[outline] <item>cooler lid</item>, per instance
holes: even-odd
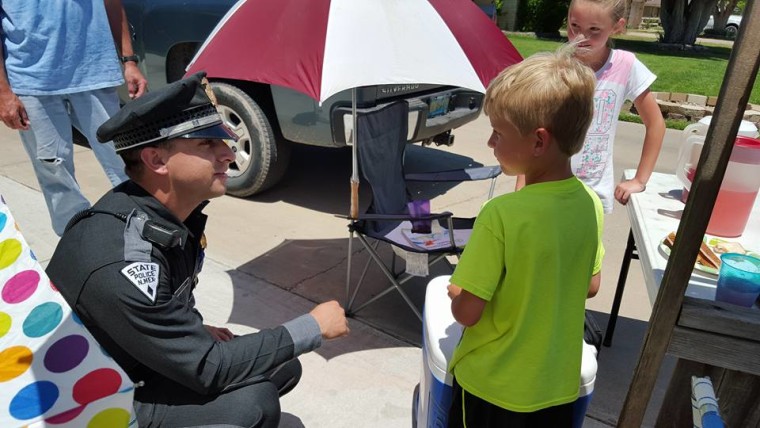
[[[448,296],[447,287],[449,283],[450,276],[441,276],[434,279],[427,285],[423,318],[424,338],[424,345],[428,353],[429,363],[440,371],[445,372],[454,350],[458,344],[464,327],[455,321],[451,312],[451,301]]]

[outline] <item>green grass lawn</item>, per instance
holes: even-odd
[[[703,50],[690,52],[682,51],[663,51],[658,49],[656,42],[648,40],[642,40],[631,37],[627,39],[621,38],[615,38],[615,47],[634,52],[639,60],[658,76],[650,89],[657,92],[675,92],[711,96],[718,96],[731,52],[729,47],[708,46]],[[537,52],[556,49],[561,43],[557,41],[537,39],[529,36],[510,35],[509,39],[521,54],[525,57]],[[760,104],[760,79],[756,79],[749,101],[754,104]]]

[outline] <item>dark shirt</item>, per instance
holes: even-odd
[[[135,210],[143,212],[162,229],[178,231],[179,239],[169,248],[146,240],[125,228],[126,221],[113,215],[98,213],[83,218],[71,226],[62,237],[46,270],[47,274],[80,319],[102,346],[127,373],[134,382],[145,382],[135,393],[136,400],[158,398],[168,390],[187,388],[200,394],[213,394],[264,379],[265,372],[320,345],[319,329],[312,317],[305,315],[278,327],[238,337],[226,342],[214,340],[204,327],[201,315],[194,307],[193,290],[203,261],[203,250],[200,243],[207,217],[201,213],[204,204],[196,209],[183,224],[170,211],[137,184],[127,181],[109,192],[94,205],[92,209],[128,215]],[[149,248],[141,261],[139,248]]]

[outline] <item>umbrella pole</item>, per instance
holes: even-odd
[[[358,198],[359,187],[358,164],[357,139],[357,107],[356,88],[352,88],[352,130],[351,134],[352,144],[352,173],[350,181],[351,185],[350,218],[354,219],[358,219],[358,207],[359,203]]]

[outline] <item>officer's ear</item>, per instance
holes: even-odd
[[[146,169],[158,175],[165,175],[167,171],[166,165],[168,160],[167,151],[159,147],[150,146],[142,149],[140,153],[140,158]]]

